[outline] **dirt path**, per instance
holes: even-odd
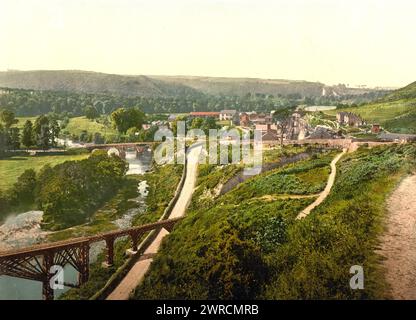
[[[392,194],[387,202],[388,215],[386,222],[387,230],[381,239],[381,250],[378,252],[387,259],[382,263],[386,269],[386,279],[391,288],[391,294],[393,299],[416,299],[416,195],[416,174],[404,179],[396,190]]]
[[[164,228],[162,230],[144,253],[143,256],[144,259],[140,259],[133,267],[117,287],[107,298],[107,300],[128,300],[130,295],[143,279],[153,260],[152,258],[158,251],[164,237],[169,234]],[[170,218],[176,218],[184,215],[193,193],[197,176],[198,160],[202,147],[198,146],[190,150],[187,159],[188,159],[187,174],[185,182],[178,200],[173,209]]]
[[[329,176],[327,184],[323,192],[321,192],[317,199],[311,204],[307,207],[298,215],[296,219],[301,219],[307,216],[312,210],[323,202],[329,194],[332,188],[335,181],[336,173],[336,164],[340,159],[347,151],[347,149],[343,149],[343,152],[337,155],[332,161],[330,165],[331,167],[331,172]]]

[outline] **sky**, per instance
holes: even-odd
[[[0,0],[0,70],[85,70],[119,74],[220,76],[318,81],[328,84],[339,84],[398,87],[416,81],[416,43],[415,39],[416,21],[416,1],[410,0],[187,0]]]

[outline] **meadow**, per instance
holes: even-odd
[[[336,110],[324,111],[327,114],[333,116],[342,111],[351,112],[359,115],[369,123],[379,123],[389,131],[399,133],[416,133],[416,110],[415,112],[416,103],[414,99],[403,99],[399,100],[374,103],[358,107],[341,108]]]
[[[83,116],[79,117],[70,118],[67,126],[63,130],[63,132],[68,132],[69,134],[78,136],[84,131],[94,134],[95,133],[99,133],[103,136],[107,137],[112,136],[117,136],[118,134],[116,130],[112,127],[110,121],[109,124],[105,124],[96,120],[90,120]]]
[[[15,156],[8,158],[0,159],[0,191],[5,190],[9,188],[16,182],[18,177],[27,169],[32,169],[38,172],[43,166],[47,165],[54,166],[63,162],[73,160],[81,160],[87,158],[90,154],[82,154],[78,155],[49,155],[27,156]]]

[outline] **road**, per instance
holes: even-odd
[[[323,192],[321,192],[316,200],[302,211],[297,217],[296,219],[302,219],[306,217],[313,209],[321,204],[327,197],[329,195],[335,181],[336,175],[336,164],[347,151],[346,147],[342,153],[338,154],[332,161],[330,165],[331,167],[331,172],[329,176],[327,184]]]
[[[130,295],[143,279],[150,266],[154,256],[158,251],[164,237],[170,233],[163,228],[156,238],[147,249],[144,253],[142,257],[133,267],[126,276],[111,294],[107,298],[107,300],[129,300]],[[196,146],[189,150],[187,157],[188,161],[186,179],[177,202],[175,205],[169,218],[176,218],[185,215],[186,209],[191,200],[194,189],[197,176],[197,172],[199,155],[202,150],[202,146]]]
[[[383,235],[381,239],[381,248],[378,252],[385,257],[383,264],[386,271],[386,280],[391,289],[391,295],[393,299],[416,299],[416,201],[415,193],[416,189],[416,175],[412,175],[404,179],[388,199],[387,204],[388,215],[386,221],[387,230]]]

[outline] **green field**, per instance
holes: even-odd
[[[19,129],[23,128],[24,125],[27,120],[29,120],[33,123],[34,123],[37,117],[17,117],[18,123],[17,122],[16,127],[21,128]]]
[[[86,130],[89,133],[99,133],[103,136],[110,136],[118,134],[116,130],[110,125],[107,126],[94,120],[90,120],[85,117],[76,117],[70,119],[67,127],[63,131],[63,132],[67,131],[71,134],[80,135],[82,131]]]
[[[5,190],[12,186],[16,182],[18,177],[27,169],[33,169],[38,172],[44,165],[48,164],[54,166],[60,163],[71,160],[81,160],[86,158],[90,155],[86,154],[81,155],[64,155],[42,156],[17,156],[5,159],[0,160],[0,190]]]
[[[352,112],[359,115],[369,123],[379,123],[388,131],[400,133],[416,133],[416,101],[413,99],[402,99],[396,101],[375,103],[362,106],[338,109],[325,111],[326,114],[333,116],[342,111]]]

